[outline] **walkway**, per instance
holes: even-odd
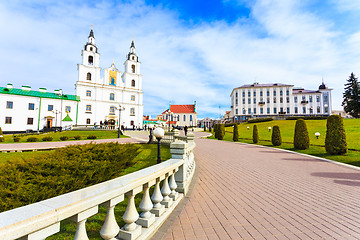
[[[195,153],[198,171],[197,181],[190,195],[186,199],[179,215],[171,216],[174,220],[170,226],[163,226],[153,239],[171,240],[222,239],[314,239],[360,239],[360,171],[305,156],[252,145],[204,139],[197,139]]]

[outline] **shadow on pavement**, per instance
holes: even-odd
[[[298,161],[313,162],[323,162],[320,160],[309,158],[283,158],[281,160],[294,161]]]
[[[345,185],[350,186],[360,186],[360,182],[353,181],[341,180],[334,180],[334,183]]]
[[[322,177],[327,178],[344,179],[356,180],[360,180],[360,173],[350,173],[332,172],[315,172],[310,174],[312,175],[310,176]]]

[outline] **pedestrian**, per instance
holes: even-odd
[[[100,129],[102,129],[103,122],[101,120],[100,123]]]
[[[186,124],[184,128],[185,136],[187,136],[187,134],[188,128]]]

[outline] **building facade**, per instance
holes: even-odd
[[[196,103],[192,105],[170,105],[169,108],[162,113],[162,119],[167,121],[167,125],[168,124],[170,120],[170,125],[183,126],[181,127],[188,126],[197,126],[197,118],[196,107]]]
[[[231,113],[230,115],[233,121],[245,121],[250,118],[265,117],[282,118],[290,116],[327,116],[331,115],[332,107],[331,90],[323,83],[319,86],[318,90],[306,90],[302,88],[295,88],[294,85],[274,83],[275,84],[263,84],[256,83],[249,85],[244,85],[238,88],[234,88],[230,96],[231,98]]]

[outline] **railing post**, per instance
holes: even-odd
[[[175,177],[177,187],[176,191],[179,192],[184,193],[186,196],[186,180],[187,164],[186,158],[188,143],[178,140],[175,141],[175,142],[170,145],[170,153],[172,154],[172,158],[177,159],[184,159],[184,163],[180,166],[179,165],[179,170],[176,172]]]
[[[188,132],[187,137],[187,141],[189,144],[194,142],[194,137],[195,139],[194,134],[193,132]]]
[[[168,208],[172,205],[173,201],[169,196],[171,192],[171,190],[169,186],[168,180],[169,176],[169,173],[167,173],[163,182],[163,185],[161,190],[163,197],[163,201],[162,199],[161,204]]]
[[[74,235],[74,240],[88,240],[88,238],[86,230],[85,223],[88,217],[95,215],[98,211],[98,206],[97,206],[86,210],[73,216],[71,219],[77,223],[77,227],[75,237]]]
[[[139,219],[135,222],[141,226],[147,228],[152,225],[155,221],[155,214],[153,214],[149,211],[153,208],[153,205],[149,194],[149,190],[152,185],[155,184],[155,180],[150,182],[143,185],[143,197],[139,207],[142,212],[140,215]]]
[[[171,190],[171,192],[169,196],[174,200],[172,201],[176,201],[177,200],[179,195],[178,192],[175,191],[177,187],[177,185],[175,179],[175,174],[178,169],[175,169],[171,175],[170,180],[169,186]]]
[[[152,207],[151,213],[154,213],[156,217],[157,217],[161,216],[164,212],[165,210],[165,206],[160,203],[163,199],[163,197],[160,190],[160,177],[156,179],[156,181],[155,188],[152,196],[151,199],[154,204],[153,205],[153,209]]]
[[[100,232],[100,236],[105,240],[110,240],[115,239],[115,236],[117,236],[119,232],[120,228],[117,223],[115,218],[114,211],[115,205],[123,201],[124,199],[124,195],[121,195],[104,203],[103,205],[108,208],[107,209],[107,213],[105,221],[102,227]]]

